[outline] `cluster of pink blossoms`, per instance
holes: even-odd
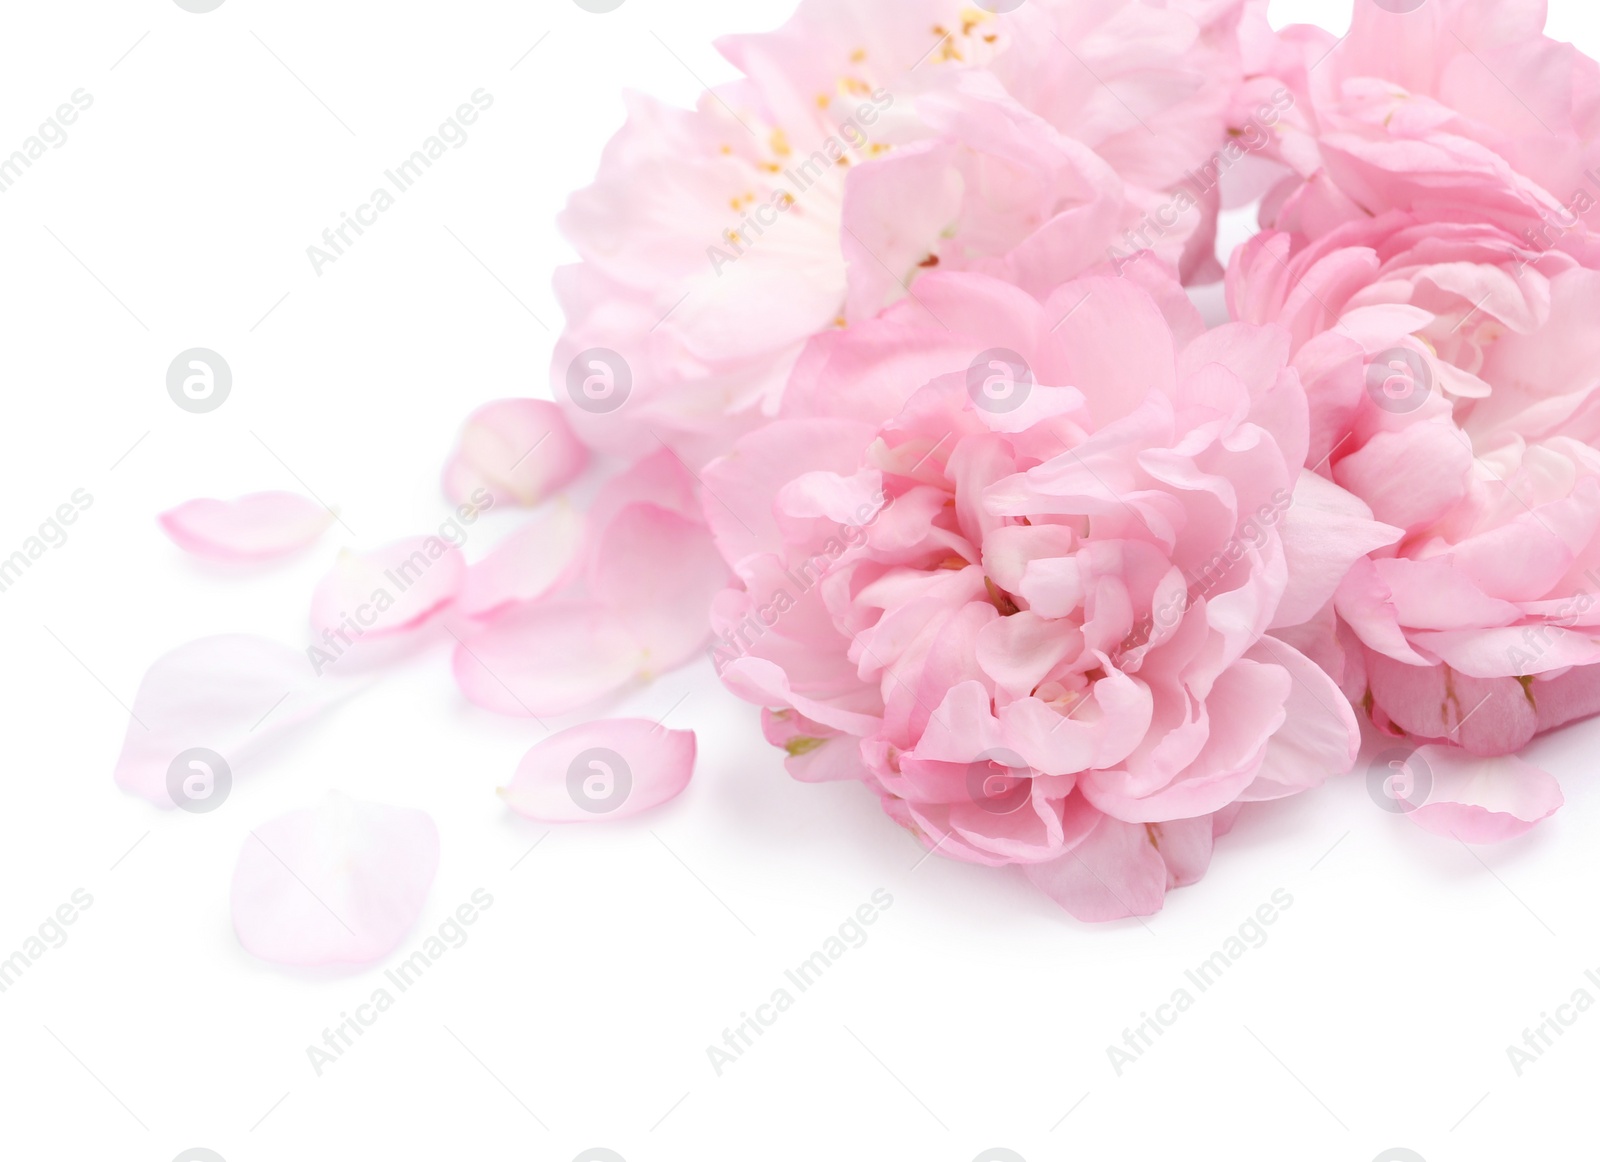
[[[624,463],[585,514],[552,504],[482,561],[430,565],[424,597],[379,614],[360,641],[442,619],[456,638],[456,676],[472,702],[510,715],[570,714],[708,651],[727,689],[754,704],[796,779],[863,782],[887,814],[944,857],[1015,866],[1076,917],[1102,921],[1157,911],[1168,889],[1197,880],[1244,804],[1297,794],[1352,770],[1365,739],[1377,798],[1430,831],[1482,843],[1519,835],[1562,804],[1554,778],[1514,756],[1536,733],[1600,712],[1600,66],[1544,33],[1543,0],[1356,0],[1349,34],[1268,26],[1265,0],[804,0],[783,28],[718,44],[744,76],[684,111],[635,96],[592,186],[574,195],[561,223],[582,259],[556,277],[568,324],[553,357],[554,404],[504,400],[473,417],[445,483],[462,508],[543,503],[601,455]],[[694,749],[591,723],[580,742],[634,736],[639,770],[660,768],[646,806],[682,789]],[[324,638],[395,554],[392,547],[319,594]],[[558,818],[568,744],[520,794]],[[1218,218],[1253,204],[1260,227],[1219,263]],[[1190,291],[1223,280],[1226,301]]]
[[[705,521],[735,580],[713,605],[713,657],[728,688],[763,708],[766,731],[798,779],[857,779],[930,848],[973,863],[1016,864],[1074,915],[1101,920],[1157,910],[1167,888],[1196,879],[1243,803],[1292,795],[1352,769],[1363,737],[1391,741],[1373,780],[1387,801],[1427,829],[1481,843],[1521,833],[1562,802],[1553,778],[1511,756],[1536,733],[1600,711],[1600,67],[1545,35],[1538,0],[1356,0],[1349,35],[1268,26],[1265,3],[1221,0],[1033,0],[1020,6],[912,0],[869,6],[808,0],[785,29],[724,46],[749,78],[681,114],[641,104],[565,222],[584,259],[560,280],[570,320],[556,370],[603,348],[631,370],[627,405],[602,414],[580,393],[568,413],[589,441],[618,453],[666,446],[697,472]],[[1259,228],[1226,267],[1226,317],[1208,328],[1182,288],[1215,280],[1218,212],[1259,201]]]

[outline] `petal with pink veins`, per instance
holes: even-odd
[[[234,871],[231,893],[233,925],[241,945],[254,956],[278,964],[301,967],[372,963],[392,952],[414,926],[421,913],[438,866],[440,843],[434,821],[423,811],[358,802],[333,793],[317,808],[296,810],[253,828],[246,839]]]
[[[625,817],[647,811],[678,796],[690,782],[696,756],[696,735],[689,730],[669,730],[647,719],[613,719],[584,723],[551,735],[533,746],[523,757],[510,784],[498,792],[512,810],[529,818],[552,823],[588,822]]]
[[[443,483],[445,494],[456,503],[466,503],[479,488],[487,492],[492,502],[534,506],[572,481],[587,466],[589,450],[579,441],[558,406],[546,400],[515,398],[493,401],[474,412],[465,424],[456,450],[444,470]]]
[[[1412,822],[1430,832],[1476,844],[1497,843],[1523,834],[1561,807],[1565,799],[1554,776],[1513,755],[1481,758],[1454,746],[1429,745],[1418,748],[1413,757],[1423,760],[1430,782],[1424,802],[1407,813]]]
[[[418,629],[455,600],[466,578],[467,566],[461,551],[435,535],[403,538],[366,553],[344,551],[316,589],[312,599],[311,622],[317,632],[342,632],[365,637],[380,637]]]
[[[193,499],[159,515],[158,522],[171,540],[188,553],[217,560],[232,561],[257,561],[287,555],[314,543],[337,518],[333,512],[322,505],[297,494],[279,491],[250,494],[228,501],[206,498]]]

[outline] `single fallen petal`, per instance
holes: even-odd
[[[356,638],[404,633],[420,627],[456,599],[466,576],[466,561],[460,550],[434,534],[401,539],[364,554],[344,550],[313,595],[310,623],[317,632]]]
[[[346,695],[349,685],[331,677],[318,679],[306,654],[266,639],[243,635],[222,635],[189,642],[158,659],[145,674],[132,703],[132,716],[113,775],[119,787],[163,807],[179,806],[194,813],[213,810],[227,798],[234,770],[259,746],[280,731],[311,717]]]
[[[706,525],[649,503],[628,506],[614,517],[599,538],[590,572],[596,599],[611,609],[644,652],[647,672],[655,675],[680,665],[694,655],[710,636],[710,607],[713,599],[732,579]]]
[[[689,784],[696,756],[696,735],[690,730],[669,730],[647,719],[611,719],[585,723],[553,734],[532,747],[521,760],[511,784],[498,792],[516,813],[545,822],[582,822],[625,817],[649,810],[677,796]]]
[[[465,503],[481,488],[494,502],[534,506],[573,480],[586,466],[589,456],[587,448],[579,441],[558,407],[549,401],[519,398],[498,400],[480,407],[465,423],[457,448],[443,474],[444,493],[457,503]]]
[[[621,689],[641,672],[644,659],[635,641],[611,612],[593,604],[542,601],[510,608],[487,622],[479,632],[457,644],[453,659],[453,673],[462,692],[476,705],[501,714],[524,717],[562,714],[582,709]]]
[[[322,505],[297,494],[281,491],[250,494],[228,501],[206,498],[193,499],[157,516],[158,522],[171,540],[186,552],[211,559],[233,561],[263,560],[292,553],[315,542],[337,517]]]
[[[296,966],[372,963],[392,951],[415,925],[434,879],[439,860],[439,836],[431,817],[422,811],[354,801],[333,793],[319,807],[293,811],[254,828],[246,838],[234,871],[231,894],[233,925],[241,944],[250,954],[275,963]]]
[[[535,600],[556,588],[571,572],[578,559],[585,532],[585,519],[569,506],[563,503],[552,506],[506,537],[485,558],[469,566],[456,608],[472,617],[486,617],[510,605]]]
[[[1557,780],[1547,772],[1515,756],[1480,757],[1454,746],[1429,745],[1418,748],[1408,764],[1416,771],[1420,768],[1425,799],[1407,813],[1412,821],[1428,831],[1472,843],[1497,843],[1523,834],[1562,806],[1564,799]]]

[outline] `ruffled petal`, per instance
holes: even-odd
[[[1418,748],[1411,760],[1413,766],[1420,759],[1427,773],[1427,793],[1421,804],[1406,812],[1412,822],[1431,832],[1471,843],[1497,843],[1523,834],[1561,807],[1565,800],[1554,776],[1514,756],[1486,757],[1473,755],[1457,747],[1430,745]]]

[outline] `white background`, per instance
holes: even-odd
[[[95,98],[69,136],[0,197],[0,306],[5,320],[0,557],[8,554],[79,487],[95,498],[70,535],[0,597],[6,792],[0,812],[0,959],[80,887],[95,899],[69,935],[0,998],[0,1157],[166,1161],[199,1145],[231,1161],[455,1158],[569,1160],[600,1145],[630,1161],[834,1158],[968,1161],[993,1146],[1039,1159],[1284,1158],[1362,1162],[1401,1146],[1430,1161],[1584,1156],[1590,1147],[1600,1012],[1588,1013],[1518,1078],[1505,1049],[1600,970],[1598,789],[1589,776],[1600,723],[1541,740],[1530,754],[1562,777],[1567,807],[1527,838],[1474,852],[1376,809],[1359,777],[1246,813],[1205,877],[1146,922],[1077,925],[1018,876],[930,858],[859,787],[791,782],[749,708],[719,690],[706,663],[668,676],[620,708],[698,730],[702,760],[682,798],[637,820],[551,830],[509,815],[493,793],[542,731],[467,706],[438,651],[242,770],[224,808],[204,816],[158,811],[110,782],[131,699],[149,662],[192,637],[239,630],[302,643],[308,595],[339,545],[373,546],[443,519],[437,472],[467,411],[491,397],[544,392],[556,310],[549,275],[569,255],[552,223],[568,191],[589,182],[629,85],[684,104],[731,73],[709,47],[713,36],[778,24],[790,0],[634,0],[601,17],[563,0],[464,0],[451,4],[237,0],[196,16],[165,0],[92,0],[82,4],[6,3],[0,29],[0,153],[11,151],[79,87]],[[329,790],[430,810],[444,838],[440,875],[407,953],[479,887],[496,903],[446,958],[319,1078],[305,1050],[382,983],[382,972],[291,974],[244,955],[229,926],[228,879],[248,829]],[[278,569],[240,572],[196,565],[161,537],[152,516],[188,497],[309,487],[345,519],[315,550]],[[479,87],[495,98],[470,135],[319,278],[304,251]],[[879,888],[895,903],[839,963],[719,1078],[705,1052]],[[1255,947],[1120,1078],[1105,1053],[1279,889],[1294,901]],[[234,396],[214,415],[182,413],[164,392],[167,363],[191,345],[218,349],[234,368]],[[1600,54],[1600,23],[1582,0],[1553,0],[1552,32]],[[1344,30],[1347,3],[1284,0],[1273,13]],[[474,556],[510,525],[474,530]]]

